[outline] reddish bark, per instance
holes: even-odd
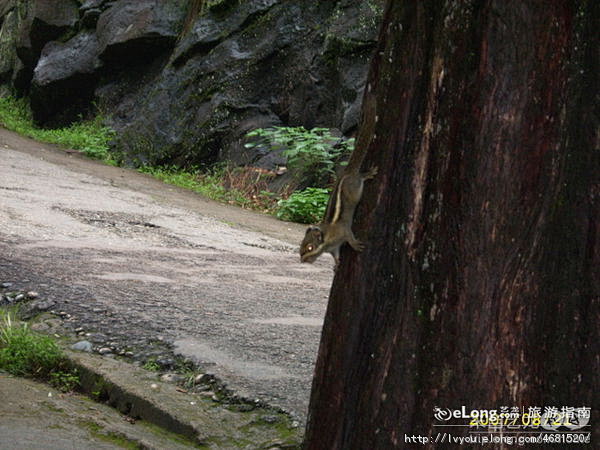
[[[368,248],[360,255],[346,248],[331,291],[313,385],[306,439],[306,449],[383,449],[408,447],[403,434],[434,435],[433,407],[479,409],[506,406],[600,406],[593,394],[598,381],[600,231],[598,126],[596,105],[599,41],[595,27],[600,16],[599,2],[558,0],[414,1],[389,1],[363,102],[363,120],[350,166],[379,167],[379,176],[367,186],[353,226]]]

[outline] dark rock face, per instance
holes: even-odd
[[[18,28],[18,17],[16,11],[9,11],[3,18],[2,24],[0,26],[0,83],[8,82],[11,79],[14,65],[16,61],[16,35]]]
[[[361,99],[369,60],[375,42],[380,11],[373,9],[365,1],[356,7],[353,2],[316,2],[263,0],[243,2],[235,8],[217,14],[210,12],[198,19],[191,31],[175,49],[170,62],[134,109],[138,113],[122,131],[120,145],[129,161],[138,162],[191,164],[208,161],[227,160],[242,164],[252,163],[259,155],[243,147],[245,133],[254,128],[280,124],[339,127],[346,133],[351,133],[358,123]]]
[[[2,26],[6,26],[11,11],[16,11],[21,3],[30,5],[10,33],[14,41],[0,42],[0,54],[15,45],[18,57],[0,66],[0,83],[12,77],[12,84],[23,91],[31,88],[31,102],[36,120],[43,124],[67,123],[93,99],[112,115],[112,125],[119,134],[116,148],[125,160],[133,164],[203,164],[225,159],[242,164],[255,163],[262,155],[243,146],[245,133],[253,128],[280,125],[326,126],[339,129],[350,136],[357,127],[368,65],[376,39],[383,0],[360,2],[345,0],[326,2],[298,0],[225,0],[207,3],[204,11],[193,21],[188,33],[182,33],[188,0],[86,0],[78,7],[74,0],[41,1],[0,0],[0,11],[4,11]]]
[[[63,0],[50,2],[43,0],[36,0],[32,2],[26,2],[26,17],[22,28],[18,46],[18,51],[20,59],[27,65],[34,65],[40,55],[43,48],[47,42],[59,38],[73,28],[79,19],[79,15],[77,4],[71,0]]]
[[[4,85],[6,92],[9,92],[8,86],[16,84],[14,80],[17,79],[17,75],[24,67],[22,62],[17,56],[17,47],[24,16],[26,15],[27,6],[25,0],[0,0],[0,85]],[[29,84],[30,78],[28,78],[25,84]]]
[[[77,3],[73,0],[48,1],[46,0],[35,0],[32,5],[31,24],[29,31],[29,38],[31,43],[32,49],[36,54],[40,53],[46,43],[59,37],[73,28],[79,19],[79,13]]]
[[[81,19],[80,28],[95,29],[99,18],[102,12],[111,6],[112,0],[85,0],[79,9]]]
[[[192,57],[197,54],[206,54],[218,44],[228,38],[234,33],[244,28],[244,25],[250,23],[261,15],[265,13],[273,6],[278,3],[278,0],[262,0],[264,1],[245,2],[225,16],[210,14],[199,18],[194,25],[191,32],[187,34],[175,51],[173,57],[173,65],[178,66],[183,64]]]
[[[15,4],[15,0],[0,0],[0,26],[5,18],[5,15],[11,10],[14,8]]]
[[[79,16],[77,4],[74,0],[59,0],[50,2],[45,0],[26,1],[22,0],[15,0],[12,5],[19,18],[19,28],[16,39],[16,51],[20,61],[15,63],[13,74],[13,83],[18,92],[27,92],[33,76],[33,71],[45,44],[73,32],[73,28],[77,23]]]
[[[96,35],[91,32],[83,32],[63,44],[55,41],[48,43],[43,50],[34,72],[31,95],[31,104],[35,120],[40,123],[50,124],[55,123],[59,124],[75,120],[78,114],[89,106],[94,94],[94,90],[98,79],[98,70],[102,65],[98,57],[100,48]]]
[[[138,0],[134,2],[127,0],[119,0],[98,17],[96,29],[101,48],[101,59],[117,64],[129,64],[137,62],[149,62],[164,50],[173,46],[178,36],[185,13],[186,0]]]
[[[75,74],[93,74],[101,67],[101,63],[98,57],[100,47],[95,34],[88,32],[82,32],[65,43],[53,41],[48,43],[44,48],[35,70],[33,82],[39,86],[45,86],[58,80],[62,80],[67,79]]]

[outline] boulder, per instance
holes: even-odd
[[[17,57],[16,52],[16,43],[18,39],[22,18],[25,14],[26,9],[25,0],[0,0],[0,84],[9,82],[15,66]]]
[[[12,84],[15,89],[18,93],[23,93],[28,91],[30,86],[31,81],[33,74],[33,70],[25,66],[20,58],[16,57],[14,63],[12,79]]]
[[[87,9],[83,14],[81,20],[81,24],[82,28],[95,29],[99,18],[102,12],[102,10],[98,8],[93,8],[91,9]]]
[[[17,1],[16,3],[20,18],[19,33],[16,44],[16,50],[20,63],[16,64],[13,78],[15,87],[20,92],[28,91],[35,67],[45,44],[53,40],[63,37],[70,32],[74,32],[74,28],[79,18],[77,3],[73,0],[56,0],[51,2],[46,0],[35,0],[31,1]]]
[[[60,37],[65,33],[74,28],[79,19],[79,12],[77,2],[73,0],[57,0],[53,1],[41,0],[35,0],[32,5],[31,12],[29,34],[30,45],[35,55],[39,55],[47,42],[54,40]]]
[[[78,114],[86,110],[92,100],[98,77],[98,70],[103,65],[99,59],[100,47],[96,36],[94,32],[84,31],[64,43],[54,41],[47,44],[44,48],[34,72],[31,93],[31,104],[34,120],[39,123],[46,125],[64,125],[76,119]]]
[[[96,27],[101,49],[101,58],[114,65],[125,66],[137,63],[147,63],[166,50],[173,47],[178,37],[184,19],[187,0],[138,0],[134,2],[129,0],[118,0],[99,16]]]
[[[14,8],[16,1],[17,0],[0,0],[0,25],[9,11],[10,11]]]
[[[82,28],[95,29],[99,18],[102,12],[107,9],[111,6],[114,0],[85,0],[79,8],[81,19],[80,23]]]
[[[20,21],[18,33],[16,41],[16,52],[21,62],[31,70],[31,75],[39,56],[39,54],[36,55],[32,47],[30,36],[30,30],[32,22],[31,16],[29,16],[26,10]]]
[[[11,80],[17,56],[15,47],[18,29],[18,19],[17,12],[13,10],[4,15],[0,30],[0,85]]]
[[[277,0],[263,0],[261,1],[255,1],[243,2],[236,8],[231,10],[231,13],[227,15],[208,14],[200,16],[192,28],[191,32],[187,34],[174,51],[173,60],[173,64],[177,66],[181,65],[192,56],[200,54],[205,54],[218,44],[228,38],[236,31],[243,29],[245,24],[250,24],[256,18],[268,11],[271,7],[280,2]]]

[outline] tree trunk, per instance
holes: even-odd
[[[350,166],[379,167],[377,178],[366,183],[363,198],[355,216],[354,233],[367,244],[361,255],[344,247],[331,291],[313,383],[305,445],[310,449],[382,449],[411,447],[405,435],[435,436],[439,430],[465,436],[472,430],[464,427],[438,428],[433,407],[479,409],[514,407],[586,406],[595,409],[590,423],[598,428],[598,398],[593,396],[598,380],[600,234],[598,125],[596,105],[599,43],[597,30],[600,2],[556,0],[421,1],[391,0],[387,7],[364,98],[362,123]]]

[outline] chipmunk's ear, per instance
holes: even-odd
[[[321,229],[317,226],[309,226],[306,231],[305,235],[305,239],[307,238],[311,238],[316,241],[318,242],[322,242],[323,240],[323,233]]]

